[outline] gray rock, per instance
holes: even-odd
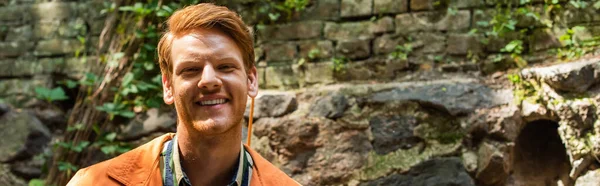
[[[30,160],[18,162],[11,164],[11,168],[10,168],[13,173],[19,177],[27,179],[40,178],[40,177],[42,173],[42,167],[44,166],[44,162],[43,158],[42,158],[35,157]]]
[[[370,119],[369,124],[371,127],[371,131],[374,137],[373,142],[373,148],[377,153],[383,155],[395,151],[400,148],[405,149],[411,148],[421,141],[418,137],[414,135],[413,131],[418,123],[417,118],[410,116],[395,116],[387,117],[377,116]]]
[[[509,175],[511,168],[511,155],[510,151],[512,147],[502,143],[493,141],[485,141],[480,144],[478,152],[478,169],[475,177],[478,181],[487,185],[491,185],[498,184],[502,185]]]
[[[83,45],[76,39],[52,39],[48,40],[45,40],[39,41],[33,53],[37,56],[57,55],[75,53],[76,50],[81,49]]]
[[[296,110],[298,105],[295,94],[289,93],[265,92],[261,92],[255,99],[255,105],[253,118],[255,119],[265,117],[280,117],[290,113]],[[246,107],[245,118],[249,118],[250,105],[250,101],[249,99]]]
[[[549,110],[544,106],[538,103],[530,103],[529,101],[523,100],[521,106],[521,117],[522,115],[524,121],[527,122],[544,119],[547,120],[554,120],[554,121],[558,120],[557,116],[552,112]]]
[[[411,0],[410,2],[410,6],[411,10],[416,11],[426,10],[430,10],[434,9],[434,3],[439,1],[431,0]]]
[[[347,98],[343,94],[335,93],[330,93],[330,94],[317,100],[310,108],[309,116],[316,116],[325,117],[331,119],[335,119],[340,118],[348,107],[349,106]]]
[[[470,116],[467,122],[471,125],[469,130],[471,134],[476,135],[487,135],[492,138],[496,139],[500,139],[508,141],[515,141],[519,132],[522,128],[524,124],[522,119],[520,109],[513,105],[509,105],[511,106],[497,107],[489,109],[482,109],[478,110]]]
[[[369,29],[373,23],[368,21],[364,21],[362,22],[358,22],[338,23],[328,22],[325,24],[324,33],[326,38],[332,40],[345,40],[350,38],[353,39],[360,39],[371,38],[373,37]]]
[[[405,174],[396,174],[359,184],[363,186],[392,185],[399,186],[448,186],[452,185],[469,186],[475,186],[475,183],[465,170],[461,162],[460,158],[438,158],[429,160],[419,164],[412,168]]]
[[[35,113],[36,117],[38,117],[42,123],[52,130],[60,129],[64,129],[67,123],[67,118],[65,117],[65,113],[61,110],[57,108],[36,108],[33,112]]]
[[[10,105],[0,103],[0,117],[11,110],[9,106]]]
[[[370,48],[370,40],[364,39],[355,39],[351,40],[347,40],[339,41],[337,46],[336,47],[336,52],[341,55],[349,59],[359,59],[369,57],[371,53]]]
[[[374,14],[391,13],[402,13],[407,11],[407,6],[408,0],[374,0]]]
[[[20,41],[16,42],[0,42],[0,57],[13,57],[21,55],[31,50],[34,46],[35,45],[31,42],[25,41]]]
[[[323,27],[324,25],[322,21],[303,21],[301,22],[297,22],[278,25],[270,25],[262,27],[259,27],[258,32],[260,37],[262,41],[273,40],[281,40],[304,39],[317,38],[321,36]]]
[[[386,34],[376,38],[373,42],[373,52],[376,54],[388,54],[394,51],[398,45],[405,43],[405,39],[401,37],[394,36]]]
[[[583,175],[576,179],[575,186],[597,186],[600,181],[600,169],[595,169],[597,170],[591,170],[587,172]]]
[[[73,17],[77,14],[76,8],[74,3],[62,2],[46,2],[44,3],[39,3],[32,6],[32,12],[34,19],[39,20],[61,20]]]
[[[46,21],[42,22],[35,22],[33,25],[33,29],[34,37],[37,39],[48,39],[53,38],[58,36],[58,30],[61,25],[61,21]],[[104,22],[102,22],[102,27],[104,24]]]
[[[265,53],[267,62],[268,61],[290,61],[294,59],[296,57],[297,53],[296,45],[292,43],[270,43],[263,45],[263,46]]]
[[[265,83],[261,84],[267,88],[278,88],[282,89],[298,87],[298,80],[296,75],[295,75],[291,65],[283,65],[279,66],[272,66],[266,67],[265,72]]]
[[[463,55],[467,55],[470,51],[473,55],[474,54],[482,52],[482,48],[481,43],[477,40],[476,36],[467,34],[450,34],[448,37],[446,52],[450,54]]]
[[[10,172],[10,165],[6,164],[0,164],[0,185],[11,186],[27,186],[27,183],[23,180],[14,175]]]
[[[368,16],[372,14],[373,2],[373,0],[342,0],[341,3],[341,17],[351,17]]]
[[[413,48],[413,52],[410,54],[423,54],[443,52],[446,48],[446,38],[447,36],[443,34],[434,32],[421,32],[417,33],[411,34],[409,35],[415,40],[411,43]]]
[[[33,35],[32,26],[30,25],[24,25],[26,26],[22,26],[9,29],[9,31],[6,36],[6,41],[30,41],[33,39]]]
[[[445,12],[427,12],[410,13],[402,14],[398,14],[395,21],[396,25],[396,32],[403,34],[418,31],[443,31],[466,30],[470,25],[470,18],[471,16],[468,10],[459,10],[456,14],[452,14]]]
[[[600,80],[600,58],[594,58],[590,59],[585,59],[574,62],[561,64],[545,67],[532,68],[521,70],[521,75],[526,78],[534,78],[545,82],[553,88],[557,90],[582,93],[584,92],[595,83]]]
[[[300,56],[308,60],[321,59],[330,58],[333,54],[333,44],[332,42],[327,40],[323,41],[315,40],[308,40],[310,41],[305,41],[299,42]],[[317,51],[316,53],[314,52],[312,54],[313,59],[310,59],[309,54],[313,51]]]
[[[545,49],[561,47],[562,45],[559,39],[560,35],[554,33],[549,29],[536,29],[538,30],[534,30],[533,34],[529,37],[529,43],[534,51],[547,50]]]
[[[3,139],[0,143],[0,162],[8,162],[20,159],[25,159],[42,152],[50,140],[51,134],[49,130],[34,116],[26,112],[9,112],[0,117],[0,135]]]
[[[385,16],[387,17],[379,18],[378,20],[374,21],[374,23],[370,25],[369,29],[370,33],[374,34],[378,34],[383,33],[390,32],[394,31],[394,19],[391,17]]]
[[[338,0],[320,0],[318,1],[313,1],[313,3],[316,3],[316,7],[312,8],[311,7],[307,7],[304,11],[302,11],[301,19],[318,20],[335,20],[339,19],[340,15],[340,1]]]
[[[0,7],[0,21],[8,21],[6,22],[14,21],[18,21],[20,20],[24,22],[27,21],[31,20],[32,17],[30,7],[29,5],[11,5],[13,6],[8,6]]]
[[[329,84],[335,82],[332,69],[333,63],[331,62],[322,62],[318,63],[310,63],[305,65],[304,68],[303,72],[304,76],[304,83],[308,85],[319,84]]]
[[[150,109],[144,114],[137,115],[132,121],[123,128],[121,133],[119,134],[118,139],[128,140],[135,139],[145,136],[158,131],[162,131],[165,132],[170,131],[174,131],[173,128],[176,127],[176,117],[174,112],[169,111],[165,112],[155,108]]]
[[[391,101],[397,101],[408,100],[417,101],[430,104],[435,107],[445,110],[452,115],[464,115],[470,113],[476,109],[490,107],[495,105],[504,104],[505,100],[501,98],[504,95],[498,93],[487,87],[481,84],[456,79],[454,80],[443,80],[419,83],[415,82],[400,84],[396,87],[389,90],[379,92],[372,95],[369,100],[373,102],[378,102],[383,103]]]

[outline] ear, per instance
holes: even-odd
[[[165,103],[169,105],[173,104],[174,100],[173,92],[171,84],[171,80],[165,75],[163,73],[162,77],[163,95],[163,99]]]
[[[248,88],[248,96],[252,97],[252,98],[256,97],[256,96],[258,92],[258,80],[257,71],[256,67],[251,67],[248,72],[247,76],[248,76],[247,84]]]

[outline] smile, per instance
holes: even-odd
[[[225,99],[213,99],[215,100],[199,101],[195,103],[201,106],[208,106],[222,104],[227,102],[229,100]]]

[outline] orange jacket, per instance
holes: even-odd
[[[162,185],[162,180],[159,168],[159,159],[163,144],[174,137],[174,133],[169,133],[154,139],[143,145],[112,159],[96,164],[78,171],[73,178],[69,181],[68,186],[78,186],[99,185],[103,186],[120,185],[152,186],[157,185]],[[254,162],[250,186],[277,186],[300,185],[266,160],[256,152],[246,146]]]

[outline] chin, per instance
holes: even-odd
[[[241,127],[236,123],[240,123],[241,122],[223,121],[216,120],[208,119],[210,120],[198,121],[193,121],[193,129],[197,132],[205,136],[216,135],[224,134],[234,132],[236,127]]]

